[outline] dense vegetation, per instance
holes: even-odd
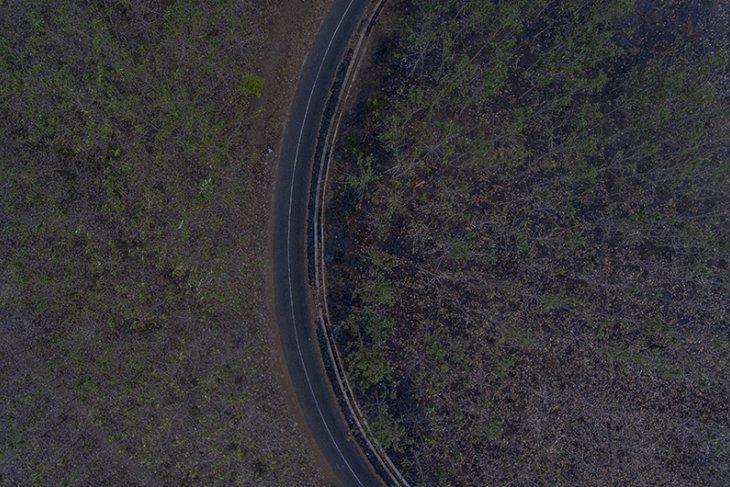
[[[261,267],[270,168],[246,144],[247,126],[255,115],[251,102],[264,89],[253,63],[267,41],[265,27],[278,2],[223,1],[102,1],[0,1],[0,327],[0,482],[4,485],[298,485],[315,483],[302,444],[285,415],[280,391],[272,384],[270,351],[262,316]]]
[[[404,25],[373,50],[374,60],[337,152],[337,182],[328,215],[337,334],[372,427],[415,485],[730,485],[730,328],[728,324],[729,95],[727,30],[729,11],[724,1],[431,0],[406,3]]]

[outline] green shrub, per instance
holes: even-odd
[[[245,95],[255,95],[256,97],[260,97],[263,91],[264,85],[264,78],[253,74],[248,73],[243,75],[240,82],[239,87],[241,92]]]

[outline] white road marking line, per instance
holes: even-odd
[[[324,417],[319,403],[313,389],[309,375],[304,361],[299,339],[294,311],[293,292],[291,277],[291,227],[294,184],[304,126],[305,126],[312,98],[325,61],[334,40],[343,22],[355,0],[351,0],[341,18],[329,42],[317,71],[309,96],[302,121],[297,143],[292,174],[292,179],[290,187],[290,192],[288,212],[287,233],[287,260],[288,280],[292,321],[294,328],[295,339],[303,371],[320,417],[333,444],[347,467],[360,486],[364,487],[364,485],[351,466],[348,462],[334,438]]]

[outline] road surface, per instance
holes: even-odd
[[[302,412],[317,443],[343,485],[347,487],[374,487],[384,485],[357,444],[349,435],[349,428],[343,417],[324,368],[310,308],[306,248],[307,211],[313,155],[319,128],[328,93],[344,50],[367,5],[366,0],[335,0],[319,32],[302,72],[292,105],[280,155],[275,197],[273,265],[276,315],[287,365]]]

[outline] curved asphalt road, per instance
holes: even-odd
[[[371,487],[383,485],[360,448],[349,436],[349,428],[341,413],[324,368],[310,310],[307,276],[306,238],[307,210],[313,155],[322,115],[329,91],[345,47],[367,4],[366,0],[335,0],[320,30],[302,72],[282,144],[275,198],[274,247],[274,287],[277,318],[288,369],[299,401],[299,405],[318,444],[344,486]]]

